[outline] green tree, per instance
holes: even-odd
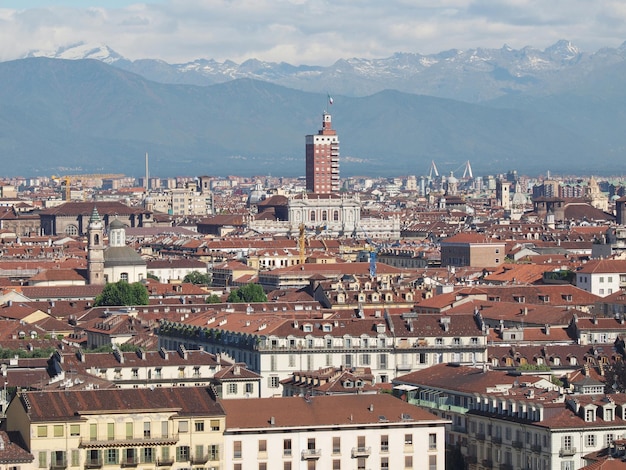
[[[159,277],[152,273],[148,272],[146,277],[149,279],[159,281],[160,283],[160,281]]]
[[[212,304],[221,303],[221,297],[216,294],[212,294],[208,296],[207,296],[205,300],[206,303],[208,304]]]
[[[605,393],[626,393],[626,363],[623,361],[616,361],[605,368]]]
[[[260,302],[267,302],[267,297],[263,289],[259,284],[250,283],[231,291],[227,299],[228,302],[237,303]]]
[[[211,281],[210,275],[206,273],[202,273],[198,271],[192,271],[185,276],[183,280],[184,283],[191,283],[197,285],[209,285]]]
[[[95,299],[94,306],[117,306],[146,305],[149,303],[149,297],[147,289],[142,283],[138,282],[130,284],[125,281],[121,280],[116,283],[111,283],[106,285],[101,293]]]

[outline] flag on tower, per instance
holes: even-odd
[[[332,105],[334,101],[334,99],[330,96],[332,95],[328,94],[328,100],[330,105]]]

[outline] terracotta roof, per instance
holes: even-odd
[[[34,460],[34,456],[19,445],[25,446],[18,432],[10,432],[0,431],[0,441],[2,442],[2,446],[0,450],[0,464],[5,465],[23,463],[27,464],[32,462]]]
[[[152,389],[146,388],[135,389],[75,390],[36,392],[23,392],[19,397],[26,405],[32,422],[36,422],[56,420],[73,420],[80,419],[81,414],[108,413],[121,413],[136,412],[140,410],[171,410],[182,416],[219,416],[224,415],[224,410],[211,396],[206,388],[198,387],[172,387],[157,388]]]
[[[408,418],[417,423],[421,422],[444,423],[447,422],[421,409],[400,400],[388,394],[372,395],[336,395],[316,396],[308,398],[296,397],[278,397],[274,398],[225,400],[222,404],[226,412],[226,432],[232,432],[241,429],[269,428],[273,418],[273,428],[292,427],[352,426],[356,425],[379,424],[384,416],[384,422],[394,423],[407,422]]]
[[[145,212],[143,209],[130,207],[118,201],[100,201],[96,202],[68,202],[56,207],[50,208],[42,211],[41,215],[70,216],[89,216],[92,212],[95,205],[100,215],[107,215],[111,216],[118,215],[122,215],[141,214]]]

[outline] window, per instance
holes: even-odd
[[[151,425],[150,421],[145,421],[143,424],[143,437],[146,438],[150,438],[151,436]]]
[[[80,434],[80,425],[76,424],[71,424],[70,427],[70,436],[79,436]]]
[[[388,470],[389,468],[389,464],[388,457],[381,457],[381,461],[380,468],[382,470]]]
[[[126,436],[125,434],[126,439],[132,439],[134,436],[133,422],[127,422],[126,425]]]
[[[78,449],[72,449],[71,452],[71,466],[79,466],[80,458],[80,453]]]
[[[46,468],[47,466],[47,452],[43,451],[40,451],[38,454],[38,463],[39,468]]]
[[[190,457],[190,450],[189,446],[178,446],[176,449],[176,461],[178,462],[182,462],[189,461]]]
[[[214,444],[210,445],[208,445],[208,456],[210,461],[215,461],[220,459],[219,454],[219,446]]]
[[[107,423],[107,439],[110,440],[114,440],[115,438],[115,423]]]
[[[341,450],[340,437],[333,437],[332,440],[332,453],[335,454],[340,454],[341,452]]]
[[[405,456],[405,468],[413,468],[413,457],[411,456]]]
[[[62,425],[54,425],[53,428],[53,433],[54,437],[63,437],[64,435],[64,426]]]
[[[228,386],[228,394],[235,395],[237,394],[238,388],[237,383],[229,383]]]
[[[586,437],[585,442],[587,447],[594,447],[596,444],[596,438],[595,434],[588,434]]]
[[[336,459],[334,459],[332,464],[333,466],[333,470],[340,470],[341,468],[341,461]]]
[[[574,461],[562,461],[561,464],[561,470],[575,470]]]
[[[605,435],[605,447],[610,447],[614,440],[614,434],[610,433]]]
[[[429,436],[429,450],[436,450],[437,448],[437,435],[434,433],[430,433]]]
[[[283,463],[283,470],[292,470],[292,465],[290,461],[288,461]]]
[[[220,421],[218,420],[210,420],[210,423],[211,431],[219,431],[220,429]]]
[[[269,378],[268,376],[269,387],[272,388],[278,388],[279,386],[279,377],[277,376],[270,376]]]
[[[47,437],[47,426],[37,426],[37,437]]]
[[[292,443],[291,439],[284,439],[283,444],[283,456],[291,456],[292,454]]]
[[[258,440],[258,451],[259,453],[263,453],[267,452],[267,440],[262,439],[264,440]]]
[[[242,441],[234,441],[233,452],[233,458],[238,459],[242,458]]]
[[[437,470],[437,455],[429,455],[429,470]]]
[[[307,449],[310,450],[315,450],[316,448],[316,442],[315,438],[309,438],[307,441]]]
[[[412,434],[405,434],[404,440],[404,444],[407,445],[413,445]]]
[[[162,421],[161,424],[161,437],[167,437],[169,436],[168,431],[169,426],[168,425],[168,421]]]
[[[153,463],[154,461],[154,457],[155,453],[153,448],[143,448],[142,450],[141,459],[143,463]]]
[[[254,389],[254,384],[252,383],[246,383],[245,386],[245,393],[249,394],[253,393]]]
[[[595,415],[595,410],[591,409],[586,409],[585,412],[585,421],[589,422],[594,421]]]
[[[461,342],[460,338],[453,338],[453,344],[456,345],[460,345],[461,343]]]
[[[443,339],[441,338],[436,338],[435,340],[435,344],[438,345],[442,345],[443,343]]]
[[[120,273],[120,280],[123,281],[128,282],[129,278],[129,276],[127,272],[124,272]]]
[[[181,433],[187,433],[189,430],[189,422],[186,420],[182,420],[178,422],[178,432]]]
[[[119,453],[118,449],[113,448],[111,449],[106,449],[105,452],[105,464],[112,465],[117,465],[119,462]]]
[[[97,432],[97,424],[93,423],[91,424],[90,425],[90,440],[97,440],[98,433]]]
[[[381,435],[380,451],[383,452],[388,452],[389,448],[389,436],[387,435]]]
[[[138,379],[139,377],[138,370],[137,368],[133,368],[131,372],[132,372],[132,378],[134,379]]]
[[[194,423],[195,431],[198,432],[204,432],[205,428],[204,423],[204,421],[195,421]]]
[[[267,463],[265,462],[259,462],[258,467],[259,470],[267,470]]]

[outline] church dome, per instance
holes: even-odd
[[[109,229],[111,230],[120,229],[124,229],[126,228],[125,224],[118,219],[116,217],[109,225]]]

